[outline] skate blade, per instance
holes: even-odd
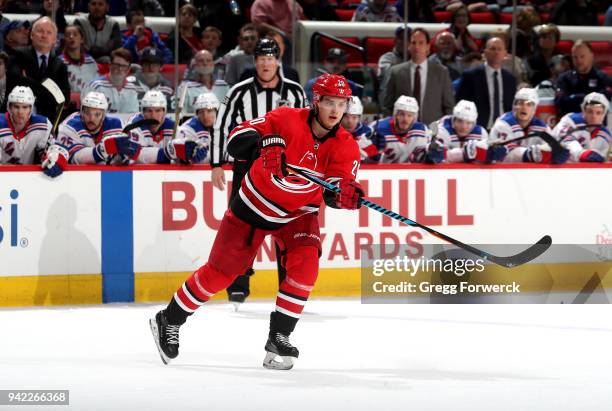
[[[263,362],[263,366],[268,369],[281,370],[291,370],[294,364],[297,359],[291,356],[281,356],[275,353],[267,351]]]
[[[238,312],[240,308],[241,304],[242,303],[236,302],[232,302],[233,308],[234,308],[234,312]]]
[[[162,362],[167,365],[170,363],[171,359],[164,354],[159,343],[159,332],[155,318],[156,317],[154,317],[149,320],[149,322],[153,338],[156,346],[160,355]]]

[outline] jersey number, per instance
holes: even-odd
[[[359,169],[360,162],[355,160],[354,162],[353,160],[353,165],[352,170],[351,172],[354,177],[356,177],[358,169]]]

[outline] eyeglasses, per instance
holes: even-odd
[[[131,65],[125,65],[117,63],[111,63],[111,67],[125,71],[129,70],[130,66]]]
[[[255,36],[243,36],[242,35],[241,40],[246,41],[256,41],[257,39],[257,37]]]

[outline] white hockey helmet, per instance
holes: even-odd
[[[514,101],[516,102],[518,100],[523,100],[531,102],[536,106],[539,104],[539,98],[537,90],[533,88],[528,88],[524,87],[517,91],[514,97]]]
[[[88,107],[97,109],[101,109],[105,111],[108,109],[108,101],[105,95],[101,92],[91,91],[84,96],[81,101],[81,107]]]
[[[150,90],[146,92],[141,101],[141,109],[148,108],[163,108],[165,111],[167,108],[167,101],[165,95],[161,91],[157,90]]]
[[[24,86],[15,86],[7,97],[7,104],[13,103],[17,103],[24,104],[32,106],[34,104],[35,98],[33,92],[30,87]]]
[[[399,110],[401,110],[417,114],[419,110],[419,106],[417,100],[413,97],[402,95],[398,97],[394,104],[393,111],[394,116]]]
[[[596,104],[601,104],[604,108],[605,112],[608,112],[609,108],[609,104],[610,104],[608,100],[603,94],[595,92],[591,92],[585,96],[581,105],[581,109],[584,111],[587,105]]]
[[[455,118],[470,122],[475,123],[478,117],[477,107],[474,102],[466,100],[460,100],[453,109],[453,114],[451,115]]]
[[[363,113],[363,106],[358,96],[351,96],[346,113],[348,114],[361,116]]]
[[[194,109],[196,113],[201,109],[213,109],[218,110],[220,106],[220,102],[219,101],[215,94],[211,93],[201,93],[196,99],[194,105]]]

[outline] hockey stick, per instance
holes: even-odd
[[[53,134],[56,130],[60,119],[62,114],[65,101],[65,98],[61,90],[57,84],[51,79],[47,78],[41,83],[43,87],[45,87],[54,98],[57,106],[59,106],[59,111],[55,118],[51,132]]]
[[[538,137],[545,141],[546,143],[550,145],[552,152],[558,152],[564,149],[562,145],[561,146],[561,141],[568,136],[577,131],[585,130],[596,127],[601,127],[601,125],[589,124],[568,129],[564,135],[558,140],[551,135],[547,132],[537,132],[531,133],[525,136],[518,137],[507,140],[497,140],[489,144],[493,146],[506,145],[518,141],[534,137]]]
[[[137,128],[140,128],[146,126],[158,125],[159,123],[157,120],[153,119],[143,119],[136,122],[129,124],[123,128],[122,132],[126,134],[133,130]]]
[[[524,264],[536,258],[545,252],[552,245],[552,238],[548,235],[543,236],[539,241],[520,253],[510,256],[496,256],[450,237],[433,229],[385,208],[364,198],[360,198],[360,203],[365,206],[403,223],[412,226],[420,228],[435,236],[470,252],[482,258],[483,259],[504,267],[511,268]],[[286,164],[287,169],[296,174],[328,190],[340,194],[340,188],[327,182]]]
[[[175,122],[172,135],[173,137],[176,136],[177,129],[178,127],[184,106],[184,102],[186,97],[187,90],[187,86],[185,85],[181,91],[181,93],[178,99],[175,115]]]

